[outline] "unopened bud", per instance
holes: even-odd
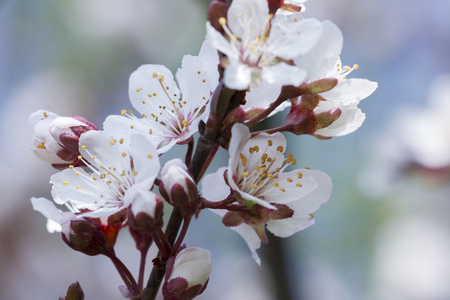
[[[172,205],[178,208],[184,217],[189,217],[196,213],[199,203],[199,196],[197,187],[185,164],[179,159],[172,159],[166,163],[161,172],[161,182],[159,187],[161,195]]]
[[[86,217],[78,218],[72,214],[66,214],[61,221],[62,231],[62,238],[67,245],[73,249],[88,255],[93,256],[100,254],[104,254],[108,252],[107,237],[100,227],[100,225],[94,219]]]
[[[203,292],[207,285],[212,267],[211,262],[210,251],[200,248],[191,247],[181,250],[176,257],[170,257],[167,262],[165,282],[163,286],[163,294],[166,299],[171,299],[175,300],[182,299],[192,299]]]
[[[135,230],[141,233],[146,234],[150,234],[154,233],[160,229],[163,225],[163,200],[155,194],[149,191],[142,190],[137,192],[131,205],[128,210],[128,221],[131,227]]]
[[[40,110],[30,115],[29,122],[34,125],[33,146],[34,152],[39,158],[52,164],[53,168],[62,169],[68,168],[71,165],[76,166],[86,166],[83,162],[78,159],[79,154],[78,145],[79,139],[82,133],[91,130],[97,130],[97,127],[92,123],[81,117],[61,117],[53,113]]]
[[[60,297],[59,299],[62,300],[83,300],[84,298],[84,293],[78,281],[70,285],[67,291],[65,298]]]

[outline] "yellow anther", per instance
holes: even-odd
[[[181,123],[183,127],[187,127],[188,125],[188,124],[187,120],[183,120]]]
[[[201,71],[196,72],[199,74],[201,74]]]
[[[359,67],[359,65],[355,64],[353,65],[353,69],[357,70]]]
[[[272,184],[274,187],[278,187],[280,185],[276,182],[272,182],[274,183]]]
[[[295,159],[291,159],[290,162],[291,164],[295,165],[296,164],[296,160]]]
[[[256,189],[258,187],[257,184],[253,184],[250,186],[254,189]]]
[[[155,71],[152,75],[153,78],[156,78],[158,75]]]
[[[153,96],[157,96],[157,94],[155,93],[153,93]]]
[[[43,150],[47,149],[45,146],[45,145],[43,141],[42,143],[35,147],[38,149],[45,149]]]
[[[310,170],[310,168],[309,167],[305,167],[305,169]]]
[[[285,192],[286,190],[285,189],[281,187],[282,188],[279,188],[280,191]]]
[[[304,175],[300,172],[298,172],[298,177],[300,180],[303,176]]]
[[[149,129],[149,134],[152,134],[152,129]]]
[[[133,171],[133,175],[136,176],[138,174],[137,171]]]
[[[250,174],[246,171],[242,173],[243,178],[244,177],[248,177],[249,175]]]
[[[142,91],[142,88],[138,88],[137,87],[136,92],[138,92]]]
[[[134,129],[135,126],[133,125],[129,126],[132,128],[130,129]]]
[[[206,82],[206,79],[203,79],[202,81],[203,83]]]
[[[227,21],[224,17],[220,17],[222,18],[219,18],[219,24],[223,26],[224,25],[228,22]]]
[[[69,165],[69,169],[73,169],[75,167],[73,165]]]
[[[95,155],[91,157],[93,158],[91,159],[94,159],[95,161],[96,157]]]
[[[289,182],[293,182],[293,179],[291,178],[287,178],[288,183]]]
[[[254,150],[255,152],[259,152],[259,147],[258,146],[254,146]]]
[[[123,144],[124,140],[123,138],[120,138],[119,143],[122,144]]]
[[[121,110],[121,115],[124,116],[125,115],[127,111],[125,110]]]
[[[48,117],[48,113],[47,112],[43,112],[44,118],[47,118]]]
[[[269,173],[268,175],[267,173],[267,178],[273,178],[273,174]]]
[[[148,153],[147,158],[152,159],[153,157],[150,153],[149,155]]]
[[[93,180],[96,181],[98,179],[95,177],[93,177]]]
[[[117,141],[116,139],[112,139],[109,143],[109,147],[110,146],[114,145]]]
[[[348,66],[343,66],[343,69],[347,71],[350,71],[352,69]]]
[[[80,174],[80,172],[77,172],[76,175],[79,176]]]
[[[141,102],[144,104],[146,104],[146,101],[144,100]]]
[[[309,215],[312,219],[314,216],[314,215],[310,213],[309,214]]]
[[[240,158],[243,166],[245,167],[247,163],[247,159],[242,152],[241,154],[240,152]]]
[[[277,149],[277,151],[282,152],[284,151],[284,148],[282,146],[278,146]]]
[[[63,185],[68,185],[69,183],[69,181],[65,181],[64,183],[63,181]]]
[[[84,150],[86,147],[85,145],[82,145],[81,148],[82,149]]]
[[[80,154],[77,158],[79,159],[77,160],[81,160],[82,158],[82,156]]]
[[[291,160],[293,158],[292,154],[287,154],[286,156],[288,160]]]
[[[302,187],[302,184],[298,183],[295,185],[298,187]]]
[[[268,140],[268,146],[272,146],[273,145],[273,141],[272,140]]]
[[[122,157],[124,157],[128,154],[126,152],[122,152],[121,156],[122,154]]]
[[[164,76],[163,75],[159,75],[158,78],[159,81],[163,81],[164,80]]]
[[[76,189],[79,189],[83,186],[81,184],[77,186]]]

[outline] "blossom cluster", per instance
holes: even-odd
[[[366,79],[346,77],[359,66],[343,66],[340,58],[343,42],[341,31],[331,22],[302,17],[305,1],[235,0],[230,4],[223,1],[213,1],[209,7],[206,37],[198,56],[185,55],[175,76],[163,65],[145,64],[131,74],[129,81],[129,97],[134,110],[122,110],[120,114],[107,116],[102,130],[82,117],[62,117],[49,111],[40,110],[30,115],[30,123],[34,125],[33,148],[38,157],[48,162],[59,171],[51,177],[53,202],[44,198],[32,198],[33,207],[48,219],[47,227],[50,232],[61,232],[63,240],[73,249],[89,255],[105,255],[112,260],[125,284],[119,289],[125,298],[153,299],[156,293],[153,282],[163,279],[152,275],[144,289],[143,267],[137,282],[115,254],[114,247],[117,235],[124,228],[128,228],[144,258],[153,243],[159,250],[159,255],[153,260],[154,268],[163,268],[166,274],[162,291],[165,299],[193,299],[206,288],[211,268],[210,254],[208,250],[187,246],[182,242],[191,221],[207,208],[220,216],[223,224],[239,233],[244,239],[257,263],[262,264],[256,250],[269,241],[265,229],[280,237],[288,237],[314,224],[314,212],[330,198],[332,184],[329,176],[320,171],[294,167],[298,161],[287,151],[287,141],[282,131],[297,135],[311,135],[324,140],[351,133],[361,126],[365,116],[358,107],[359,102],[370,95],[378,85]],[[258,132],[250,131],[254,125],[286,108],[290,108],[284,124]],[[229,164],[203,177],[219,146],[229,151]],[[185,160],[173,159],[161,166],[160,158],[176,144],[187,146]],[[163,213],[164,205],[174,207],[164,232]],[[197,133],[199,137],[196,144],[193,136]]]

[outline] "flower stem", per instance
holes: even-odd
[[[191,217],[187,218],[185,218],[183,224],[182,228],[178,237],[172,248],[171,253],[171,255],[175,255],[177,252],[187,232],[191,219]]]
[[[265,118],[271,113],[286,100],[284,97],[278,97],[269,107],[260,114],[245,123],[246,126],[250,127],[254,125]]]
[[[138,295],[140,290],[134,278],[131,273],[128,269],[118,257],[113,253],[108,253],[110,254],[104,254],[108,257],[109,257],[116,268],[130,293],[134,295]]]

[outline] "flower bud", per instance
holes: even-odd
[[[78,218],[73,214],[66,214],[61,221],[62,231],[62,238],[67,245],[73,249],[88,255],[93,256],[100,254],[104,254],[108,252],[107,238],[105,232],[100,227],[99,223],[93,219],[88,217]]]
[[[78,281],[70,285],[67,291],[65,298],[60,297],[59,300],[83,300],[84,298],[84,293]]]
[[[30,115],[29,122],[34,125],[33,146],[34,152],[39,158],[52,164],[55,169],[63,169],[67,168],[71,165],[76,166],[85,166],[85,164],[78,159],[79,153],[78,142],[81,135],[85,132],[91,130],[98,130],[94,124],[79,116],[71,117],[61,117],[53,113],[40,110]]]
[[[161,195],[172,205],[178,208],[184,217],[189,217],[196,213],[199,203],[198,189],[192,177],[189,173],[185,164],[179,159],[172,159],[166,163],[161,172],[161,182],[159,188]]]
[[[167,262],[165,282],[163,286],[163,294],[166,299],[176,300],[183,299],[192,299],[202,293],[207,285],[212,266],[211,264],[210,251],[200,248],[191,247],[181,250],[176,257],[170,257]]]
[[[163,225],[163,208],[164,204],[162,199],[150,191],[143,190],[137,192],[132,203],[127,212],[128,217],[128,221],[131,227],[135,230],[141,233],[146,234],[150,234],[154,233],[160,229]]]

